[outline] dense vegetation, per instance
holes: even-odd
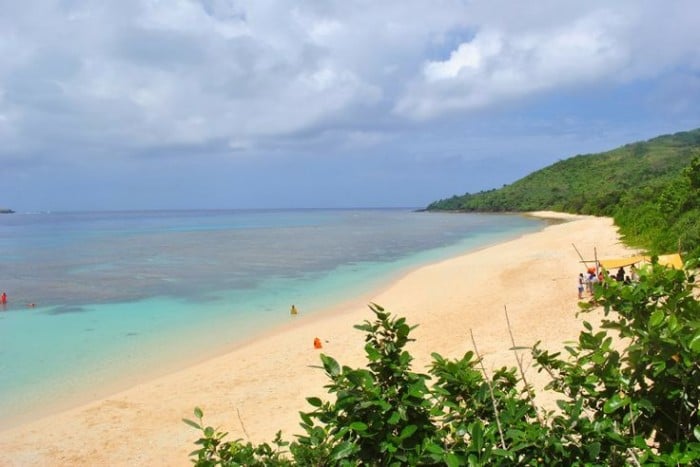
[[[342,366],[330,356],[321,355],[322,367],[330,381],[326,387],[333,400],[309,397],[310,412],[300,414],[303,433],[290,443],[282,440],[280,433],[271,444],[254,445],[243,440],[225,440],[226,433],[204,425],[202,410],[195,409],[196,420],[185,421],[202,432],[193,461],[200,466],[227,465],[293,465],[318,466],[393,465],[642,465],[697,465],[700,461],[700,417],[697,410],[700,397],[700,303],[694,295],[694,277],[690,272],[668,269],[655,264],[642,271],[639,283],[608,282],[595,288],[595,300],[606,311],[601,330],[585,322],[577,342],[568,345],[566,358],[535,346],[531,350],[536,368],[551,375],[550,389],[558,393],[558,412],[545,411],[534,404],[533,391],[526,383],[524,373],[505,367],[488,376],[476,351],[452,361],[436,354],[427,375],[411,370],[412,355],[405,349],[412,329],[403,318],[395,318],[378,306],[371,307],[377,319],[355,327],[365,332],[366,369]],[[611,331],[624,343],[623,349],[615,348]]]
[[[700,250],[700,142],[700,129],[658,137],[648,141],[635,143],[601,154],[581,155],[558,162],[499,189],[449,198],[435,202],[428,206],[428,210],[480,211],[488,212],[550,210],[576,213],[610,216],[614,218],[627,242],[648,249],[654,253],[666,253],[681,250],[695,256]]]

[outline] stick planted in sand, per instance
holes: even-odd
[[[526,378],[524,369],[522,363],[522,357],[518,354],[518,350],[522,347],[517,347],[515,343],[511,325],[506,305],[504,305],[504,309],[507,325],[508,331],[510,336],[512,347],[522,380],[525,386],[526,391],[530,402],[537,416],[538,421],[542,424],[542,422],[539,411],[534,401],[532,389]]]
[[[478,351],[478,350],[473,334],[472,330],[470,328],[470,334],[474,349],[478,360],[485,378],[485,380],[488,386],[496,420],[499,433],[501,440],[502,447],[504,450],[507,449],[499,416],[499,412],[496,403],[492,385],[485,368],[483,364],[482,358]]]

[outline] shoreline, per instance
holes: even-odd
[[[536,338],[547,349],[577,335],[581,320],[574,317],[577,308],[574,281],[581,268],[571,242],[585,252],[596,246],[604,257],[634,252],[621,244],[610,219],[537,212],[529,215],[560,220],[540,230],[408,271],[383,288],[340,303],[327,311],[298,316],[288,323],[236,345],[219,355],[90,403],[0,432],[0,465],[78,465],[99,464],[122,465],[145,464],[189,465],[188,454],[199,434],[180,421],[184,417],[190,418],[195,405],[204,409],[206,423],[229,432],[232,439],[250,437],[253,442],[270,441],[279,428],[288,440],[298,431],[298,410],[308,410],[305,397],[325,395],[323,371],[311,367],[319,364],[318,352],[312,348],[313,337],[321,338],[325,352],[344,365],[357,366],[364,364],[363,335],[352,326],[373,317],[366,306],[371,300],[396,315],[405,316],[410,324],[418,324],[413,336],[417,340],[408,348],[415,357],[413,368],[421,372],[429,362],[431,352],[454,358],[471,349],[467,336],[471,328],[490,369],[497,365],[514,365],[502,309],[507,305],[517,344],[530,346]]]
[[[227,341],[214,346],[194,346],[190,343],[184,343],[183,348],[192,347],[187,353],[175,350],[173,356],[162,355],[156,366],[144,361],[132,362],[127,366],[122,360],[123,368],[128,370],[106,381],[89,381],[89,375],[101,370],[97,367],[80,375],[85,381],[73,377],[72,390],[66,391],[57,387],[54,398],[48,390],[32,403],[16,398],[18,404],[9,406],[0,424],[0,433],[95,402],[106,399],[137,386],[203,363],[242,348],[259,339],[271,338],[278,334],[293,330],[304,322],[318,319],[356,309],[364,309],[374,296],[410,272],[425,266],[486,248],[507,240],[515,239],[544,227],[545,221],[522,230],[488,237],[488,241],[476,240],[476,247],[469,239],[443,250],[427,250],[417,254],[412,259],[404,258],[395,262],[401,266],[394,266],[389,273],[374,274],[375,278],[366,280],[364,286],[350,280],[343,290],[331,295],[326,287],[311,287],[316,293],[311,292],[296,304],[302,305],[300,315],[292,317],[283,309],[281,314],[276,315],[276,322],[260,327],[253,326],[246,334],[226,335]],[[188,328],[182,328],[179,339],[188,340]],[[220,321],[219,329],[235,329],[238,323],[229,323],[220,328]],[[169,348],[170,342],[159,342],[160,348]],[[154,341],[147,344],[155,350]],[[517,213],[509,213],[514,216],[526,217]]]

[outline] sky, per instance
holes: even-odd
[[[512,0],[375,0],[371,1],[207,0],[0,0],[0,205],[21,212],[80,210],[399,207],[423,207],[436,199],[503,186],[554,162],[576,155],[604,151],[631,142],[700,127],[700,3],[695,0],[654,1],[542,0],[531,2]]]

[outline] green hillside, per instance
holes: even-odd
[[[683,251],[693,251],[700,249],[700,207],[698,203],[700,184],[696,186],[692,180],[700,179],[700,163],[691,165],[692,160],[700,155],[700,129],[657,137],[647,141],[634,143],[603,153],[577,156],[558,162],[499,189],[453,197],[430,204],[426,209],[477,212],[489,212],[551,210],[585,214],[612,216],[629,242],[656,252],[676,251],[679,245]]]

